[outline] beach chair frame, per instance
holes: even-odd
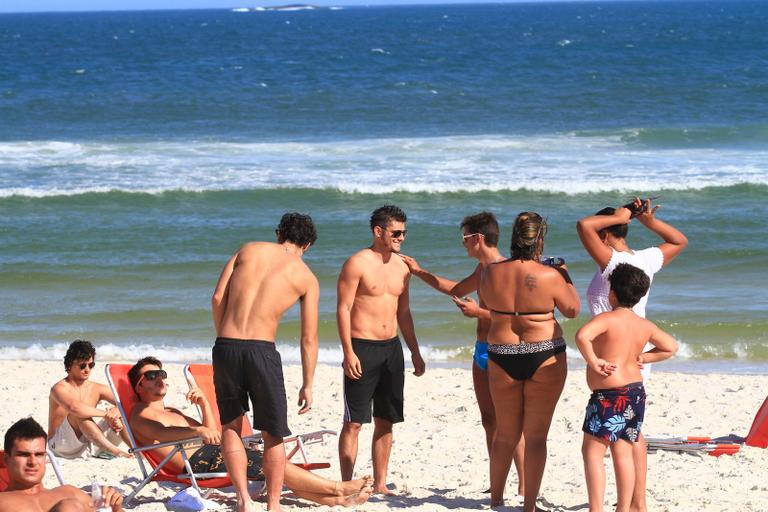
[[[301,462],[295,464],[307,470],[330,468],[330,463],[311,463],[305,446],[324,442],[326,436],[337,436],[338,432],[328,429],[320,430],[296,435],[284,438],[285,447],[290,446],[286,454],[286,459],[290,460],[299,453],[301,457]],[[214,409],[219,429],[221,429],[220,420],[212,387],[212,381],[201,386],[196,377],[212,378],[212,364],[185,364],[183,371],[185,379],[190,387],[197,387],[201,389]],[[252,431],[252,421],[245,421],[243,427],[244,431],[240,433],[244,443],[248,449],[257,449],[263,442],[261,434]],[[198,406],[198,414],[202,420],[202,411]],[[250,414],[246,414],[246,419],[250,420]]]
[[[50,463],[56,477],[60,484],[61,485],[66,485],[61,468],[55,455],[49,447],[46,447],[48,462]]]
[[[768,449],[768,396],[765,400],[759,409],[752,423],[749,433],[744,437],[732,434],[715,438],[696,436],[664,438],[646,438],[648,451],[662,450],[689,453],[703,453],[714,456],[729,455],[734,455],[740,451],[742,445]]]
[[[706,438],[689,437],[687,438],[678,437],[676,438],[646,438],[647,447],[648,451],[656,451],[660,450],[684,453],[706,454],[711,456],[734,455],[740,451],[742,441],[730,437],[714,439]]]

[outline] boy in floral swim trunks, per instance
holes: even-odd
[[[596,316],[576,333],[576,343],[587,364],[587,383],[593,392],[588,403],[583,428],[584,436],[582,448],[588,492],[590,512],[602,512],[605,489],[604,454],[609,447],[614,463],[618,500],[616,512],[629,511],[635,482],[635,469],[632,446],[637,440],[643,422],[646,396],[640,371],[644,363],[654,363],[670,358],[677,350],[677,344],[673,337],[633,312],[632,308],[646,293],[650,285],[650,278],[637,267],[624,263],[616,266],[609,278],[610,285],[609,300],[613,310]],[[653,349],[643,352],[646,341],[654,345]]]

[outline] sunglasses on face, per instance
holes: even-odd
[[[81,363],[78,365],[80,370],[83,370],[87,368],[92,369],[95,367],[96,363],[95,362],[92,362],[88,363]]]
[[[144,380],[150,381],[154,381],[158,379],[158,376],[162,380],[167,379],[167,371],[160,369],[158,370],[149,370],[143,373],[136,384],[136,388],[138,388],[139,384]]]
[[[476,236],[482,236],[482,234],[480,233],[471,233],[462,236],[462,241],[465,241],[470,238]]]
[[[396,230],[390,231],[390,233],[393,238],[397,238],[404,237],[407,235],[408,229],[403,229],[405,230]]]

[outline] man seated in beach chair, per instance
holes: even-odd
[[[182,413],[176,409],[165,406],[164,401],[168,388],[166,381],[167,373],[163,370],[161,361],[153,357],[145,357],[137,362],[130,370],[128,376],[132,387],[140,399],[129,419],[129,425],[139,445],[147,446],[160,442],[174,441],[200,436],[205,444],[197,449],[187,449],[192,472],[220,472],[226,470],[220,449],[217,445],[221,439],[221,433],[217,430],[212,406],[199,388],[192,388],[187,394],[187,399],[202,410],[202,423]],[[332,506],[337,505],[350,506],[364,503],[369,497],[372,490],[372,477],[343,482],[329,480],[287,462],[285,470],[285,485],[297,496],[319,504]],[[262,452],[248,450],[248,477],[254,479],[264,479],[261,470]],[[177,453],[165,466],[180,473],[186,471],[181,453]],[[169,454],[173,447],[164,447],[153,451],[162,459]]]
[[[46,450],[47,434],[33,418],[29,417],[20,420],[13,424],[5,434],[4,445],[4,461],[8,471],[9,485],[5,492],[0,493],[0,512],[84,512],[93,510],[92,498],[81,490],[70,485],[64,485],[47,490],[42,483],[46,469]],[[122,512],[123,497],[111,487],[102,487],[102,505],[111,508],[112,512]]]
[[[75,458],[88,454],[104,458],[110,458],[114,456],[131,457],[128,453],[117,446],[121,441],[119,434],[123,428],[119,410],[115,406],[104,409],[96,407],[100,401],[106,401],[114,405],[115,401],[111,392],[106,385],[90,381],[89,377],[95,365],[95,349],[89,341],[75,340],[68,348],[64,360],[64,364],[67,376],[52,387],[49,396],[49,413],[48,426],[49,446],[55,455],[65,458]]]

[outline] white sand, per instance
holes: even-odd
[[[424,511],[478,509],[488,508],[487,456],[468,369],[432,369],[419,379],[408,373],[406,385],[406,423],[395,426],[395,440],[390,466],[391,480],[404,495],[390,499],[374,498],[358,509],[377,511],[400,508]],[[650,511],[768,511],[768,451],[744,446],[737,455],[717,457],[662,452],[649,454],[648,503]],[[664,374],[662,364],[657,365],[647,389],[649,394],[644,431],[647,436],[708,435],[746,434],[756,412],[768,391],[768,376]],[[545,508],[552,510],[586,510],[587,499],[580,452],[583,411],[589,394],[582,369],[572,371],[556,411],[549,437],[549,457],[541,492]],[[47,426],[47,399],[49,387],[64,374],[61,362],[5,361],[0,393],[0,409],[5,412],[0,423],[3,432],[18,418],[32,414],[43,426]],[[286,367],[286,387],[289,399],[289,423],[294,432],[341,427],[341,367],[319,365],[314,389],[315,405],[310,415],[297,416],[295,404],[301,374],[298,366]],[[62,461],[68,483],[88,489],[92,478],[127,489],[136,482],[139,474],[135,460],[82,460]],[[167,510],[163,503],[177,491],[173,487],[151,483],[141,492],[135,511]],[[179,365],[168,365],[170,390],[165,404],[182,408],[188,414],[196,418],[196,411],[182,400],[186,388]],[[328,443],[311,447],[312,459],[331,461],[332,468],[318,472],[329,478],[339,477],[335,438]],[[371,426],[365,426],[361,435],[357,474],[371,473],[370,450]],[[513,468],[507,485],[509,510],[516,510],[516,478]],[[610,460],[606,458],[608,478],[606,504],[615,503],[615,493]],[[285,510],[301,510],[310,505],[287,496],[283,501]],[[105,382],[101,361],[94,371],[94,380]],[[231,492],[217,498],[229,504],[234,503]],[[52,471],[47,471],[46,485],[56,485]]]

